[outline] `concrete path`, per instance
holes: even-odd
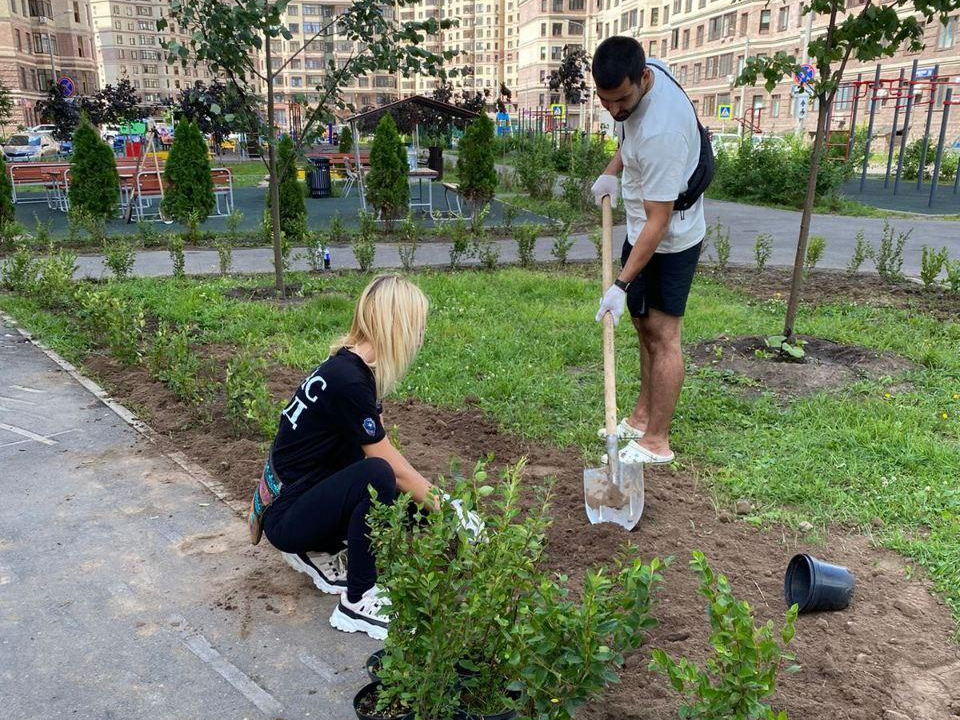
[[[231,510],[0,318],[0,558],[0,692],[6,717],[28,720],[80,719],[167,720],[210,718],[237,720],[340,720],[352,716],[351,697],[365,682],[363,659],[379,645],[363,636],[340,634],[326,624],[334,599],[318,593],[305,577],[289,569],[266,541],[254,548],[248,544],[244,522]]]
[[[801,213],[719,201],[707,201],[706,216],[708,224],[719,222],[730,231],[732,263],[753,264],[753,248],[757,234],[763,232],[772,235],[774,242],[770,266],[787,266],[793,263]],[[817,215],[812,220],[811,233],[827,238],[825,253],[818,267],[840,269],[846,268],[852,254],[857,232],[863,229],[869,242],[878,245],[883,224],[883,219]],[[960,222],[922,218],[894,219],[891,224],[899,231],[914,230],[906,246],[904,272],[913,278],[919,274],[921,246],[947,247],[952,259],[960,259]],[[233,271],[245,273],[272,272],[272,250],[268,248],[237,248],[233,254]],[[172,273],[172,264],[166,251],[145,251],[138,253],[134,273],[140,276],[166,276]],[[441,242],[422,243],[417,252],[417,264],[424,267],[441,267],[449,264],[449,244]],[[218,272],[217,253],[211,249],[186,252],[186,269],[189,274],[209,274]],[[81,256],[77,276],[96,278],[108,276],[99,255]],[[594,247],[586,235],[577,235],[569,254],[571,261],[595,258]],[[375,265],[379,268],[393,268],[401,266],[395,245],[378,245]],[[358,268],[350,247],[332,247],[331,252],[332,268]],[[541,238],[535,247],[538,261],[551,262],[552,238]],[[498,241],[502,262],[515,262],[516,246],[513,240]],[[613,233],[618,247],[626,232],[624,226],[618,226]],[[309,269],[308,261],[301,259],[293,263],[294,269]],[[873,269],[869,261],[862,269]],[[708,258],[716,257],[710,248]]]

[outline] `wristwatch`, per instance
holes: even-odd
[[[618,278],[616,278],[613,283],[617,287],[623,291],[626,292],[630,284],[623,281]]]

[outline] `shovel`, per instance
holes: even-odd
[[[613,317],[608,312],[602,317],[603,335],[604,390],[607,463],[605,467],[584,469],[584,487],[586,512],[591,523],[613,522],[629,530],[633,529],[639,521],[644,507],[643,465],[620,463],[618,446]],[[609,195],[602,199],[602,280],[604,291],[613,284],[612,249],[612,211]]]

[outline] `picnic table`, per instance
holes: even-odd
[[[418,193],[416,197],[411,193],[409,207],[412,210],[417,208],[426,209],[426,212],[432,215],[433,211],[433,201],[432,192],[433,180],[439,176],[438,172],[429,168],[416,168],[408,171],[408,179],[417,181],[418,189]],[[425,201],[424,196],[423,182],[425,178],[427,181],[427,196]]]

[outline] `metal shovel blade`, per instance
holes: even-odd
[[[641,518],[644,507],[644,487],[643,464],[628,464],[620,462],[615,439],[610,450],[611,443],[608,442],[608,466],[584,469],[584,492],[586,513],[591,524],[609,522],[617,524],[629,531],[635,527]]]

